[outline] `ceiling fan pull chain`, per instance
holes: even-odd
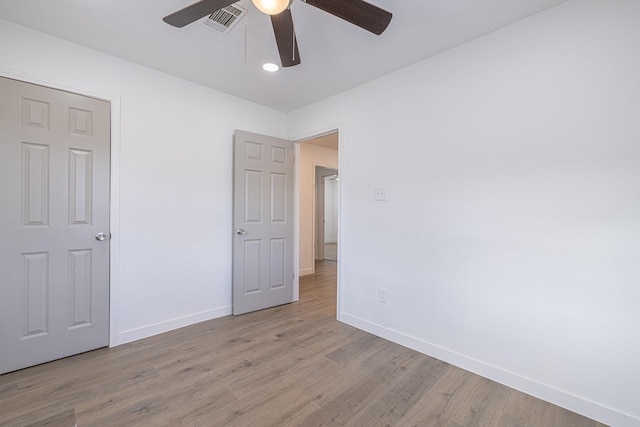
[[[292,61],[295,61],[296,39],[295,28],[295,12],[296,8],[292,2],[291,6],[289,8],[293,10],[292,17],[292,22],[294,25],[292,25]]]

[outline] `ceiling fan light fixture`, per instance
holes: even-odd
[[[276,15],[281,13],[289,7],[292,1],[293,0],[252,0],[252,3],[262,12],[269,15]]]

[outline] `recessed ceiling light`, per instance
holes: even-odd
[[[279,70],[279,66],[273,63],[265,63],[262,67],[265,71],[272,72],[274,72]]]

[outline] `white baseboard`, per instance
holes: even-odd
[[[300,278],[302,276],[314,274],[314,272],[313,268],[309,268],[305,269],[300,269],[298,273]]]
[[[384,327],[361,318],[343,312],[338,315],[340,321],[375,335],[451,364],[530,395],[554,404],[611,426],[620,427],[635,427],[640,426],[640,418],[617,410],[562,390],[541,383],[531,379],[442,347],[392,329]]]
[[[123,344],[152,336],[201,322],[232,314],[232,306],[229,305],[193,314],[150,325],[123,331],[118,334],[118,345]]]

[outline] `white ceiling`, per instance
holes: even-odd
[[[294,0],[293,13],[302,64],[271,74],[260,69],[264,62],[280,62],[269,18],[256,10],[249,0],[240,0],[239,5],[249,5],[247,24],[241,23],[225,36],[198,21],[179,30],[161,21],[163,17],[194,2],[192,0],[0,0],[0,18],[29,27],[102,51],[286,112],[312,103],[426,58],[565,1],[557,0],[374,0],[370,2],[393,13],[391,24],[381,36],[374,35],[299,0]]]

